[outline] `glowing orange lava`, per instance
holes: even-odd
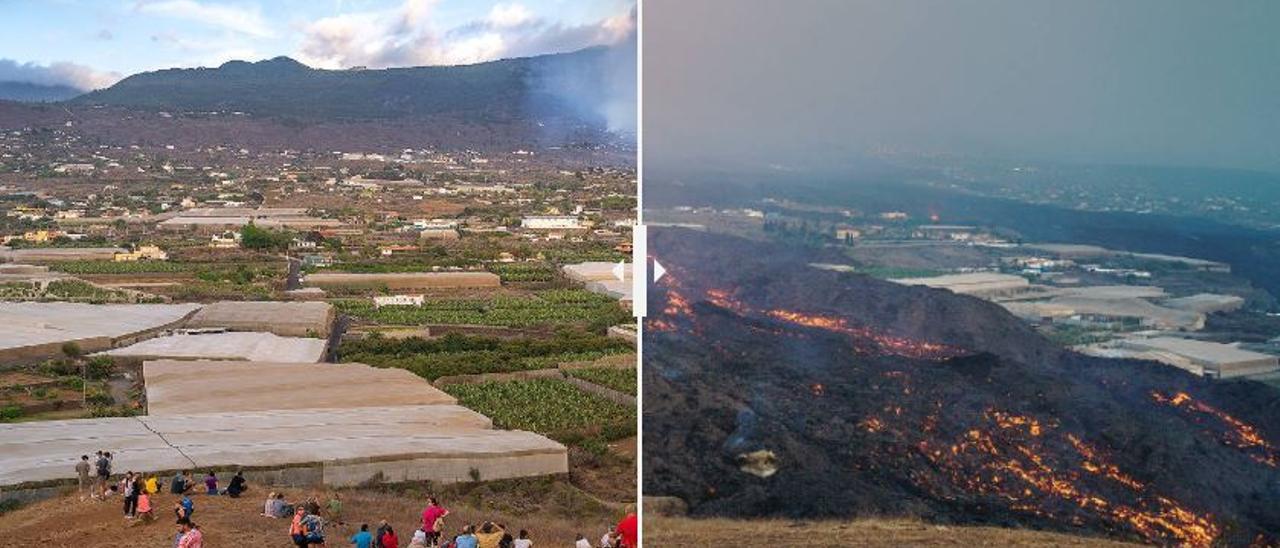
[[[746,310],[742,303],[732,298],[729,291],[718,289],[711,289],[706,291],[707,301],[719,307],[743,314]]]
[[[1221,535],[1221,529],[1209,515],[1196,513],[1173,499],[1150,492],[1149,488],[1106,460],[1103,454],[1073,434],[1058,432],[1058,423],[989,408],[986,413],[992,429],[973,428],[967,431],[943,452],[930,448],[925,441],[916,445],[918,452],[946,476],[951,484],[966,491],[989,495],[1005,501],[1011,509],[1080,525],[1090,515],[1112,522],[1126,524],[1143,537],[1155,542],[1167,542],[1172,539],[1185,546],[1209,546]],[[1107,491],[1085,480],[1088,476],[1103,477],[1116,483],[1124,494],[1117,497],[1113,489]],[[1065,456],[1060,449],[1063,437],[1080,457],[1077,461]],[[946,490],[924,483],[925,487],[941,497],[948,497]],[[1051,498],[1069,503],[1070,507],[1048,504]]]
[[[682,315],[687,316],[692,315],[692,309],[687,299],[682,294],[675,290],[667,290],[667,303],[663,310],[663,314],[671,316],[676,315]]]
[[[1169,395],[1153,391],[1150,396],[1157,402],[1183,410],[1184,412],[1210,416],[1218,420],[1224,431],[1218,437],[1223,444],[1248,452],[1250,458],[1262,464],[1275,468],[1280,466],[1280,451],[1260,434],[1254,427],[1213,406],[1197,400],[1185,392],[1179,392]]]
[[[964,350],[947,345],[888,335],[866,327],[851,326],[842,318],[808,314],[787,310],[769,310],[764,313],[775,319],[802,326],[816,328],[847,335],[873,343],[878,353],[919,359],[938,360],[945,359],[965,354]]]
[[[809,314],[788,310],[755,310],[734,297],[734,291],[720,288],[711,288],[702,292],[704,299],[710,304],[741,315],[758,314],[796,325],[821,329],[849,336],[856,340],[855,348],[862,352],[886,355],[895,355],[917,359],[940,360],[967,354],[965,350],[947,345],[886,334],[867,327],[852,326],[843,318]],[[684,287],[673,278],[664,278],[668,287],[666,294],[667,301],[661,312],[667,319],[655,321],[651,319],[647,324],[655,331],[673,331],[676,327],[670,320],[679,317],[693,317],[693,311],[690,301],[683,292]]]
[[[674,324],[664,319],[658,318],[648,318],[645,323],[645,329],[649,331],[662,332],[670,332],[675,331],[676,327]]]
[[[866,430],[873,433],[882,431],[885,427],[885,424],[878,418],[874,417],[870,417],[860,422],[859,425]]]

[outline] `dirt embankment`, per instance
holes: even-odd
[[[940,546],[1075,547],[1119,548],[1134,545],[1088,537],[1079,537],[1056,533],[988,527],[966,527],[931,525],[915,521],[874,519],[847,521],[794,522],[775,520],[744,520],[669,518],[647,517],[644,530],[644,544],[651,546],[695,546],[738,545],[743,542],[755,546],[786,546],[801,545],[815,548],[828,547],[936,547]]]
[[[447,487],[437,491],[451,514],[446,520],[448,532],[455,532],[467,523],[477,523],[487,519],[505,524],[515,532],[526,528],[537,544],[545,546],[570,546],[578,533],[598,537],[621,516],[560,481],[542,479]],[[0,546],[131,548],[143,546],[172,546],[175,533],[173,507],[177,497],[163,492],[152,499],[157,519],[149,523],[123,519],[121,499],[117,498],[107,502],[83,501],[75,494],[43,501],[0,515]],[[193,519],[205,533],[206,546],[288,546],[288,521],[260,516],[268,487],[251,486],[252,491],[240,499],[195,495]],[[410,485],[391,490],[340,490],[343,503],[342,523],[338,523],[324,510],[329,546],[347,546],[347,539],[365,522],[375,529],[380,519],[387,519],[395,528],[404,545],[418,526],[427,488]],[[324,504],[333,492],[287,489],[286,497],[291,502],[314,494]]]

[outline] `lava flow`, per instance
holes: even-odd
[[[873,347],[868,352],[883,355],[892,355],[925,360],[942,360],[968,354],[964,349],[943,344],[917,340],[885,334],[867,327],[850,326],[843,318],[807,314],[786,310],[769,310],[764,313],[772,318],[801,326],[816,328],[847,335],[858,341],[870,342]]]
[[[1189,413],[1216,418],[1222,430],[1218,437],[1224,445],[1245,451],[1251,459],[1273,468],[1280,467],[1280,450],[1266,440],[1255,428],[1208,404],[1198,401],[1184,391],[1168,395],[1153,391],[1151,396],[1156,402],[1174,407]]]
[[[1280,423],[1275,389],[1260,383],[1214,382],[1156,363],[1091,357],[1065,350],[1004,309],[978,299],[795,265],[834,262],[834,251],[758,242],[720,235],[679,230],[651,232],[651,248],[679,270],[650,293],[650,323],[674,333],[646,332],[644,378],[646,397],[644,492],[683,499],[694,516],[800,519],[904,514],[935,522],[1036,528],[1171,546],[1280,546],[1280,451],[1280,440],[1271,427]],[[767,478],[742,472],[739,458],[755,450],[775,455],[776,473]]]
[[[675,331],[677,327],[675,321],[679,318],[687,318],[692,316],[692,309],[689,303],[678,290],[673,288],[666,290],[666,297],[667,301],[660,316],[652,316],[645,321],[647,330],[658,332],[668,332]]]
[[[756,315],[798,326],[820,329],[850,337],[853,341],[855,350],[864,354],[895,356],[926,360],[939,361],[968,354],[966,350],[949,345],[890,335],[865,326],[853,326],[844,318],[803,313],[798,311],[774,309],[755,309],[732,296],[734,292],[724,289],[712,288],[702,292],[703,300],[722,309],[744,316]],[[649,318],[646,326],[653,331],[667,332],[676,330],[675,320],[692,318],[693,312],[690,302],[683,294],[684,289],[673,278],[668,280],[665,303],[661,317]]]
[[[1209,515],[1198,513],[1171,498],[1150,492],[1147,486],[1124,473],[1118,466],[1107,461],[1100,452],[1071,433],[1061,433],[1054,422],[1047,423],[1032,417],[989,409],[985,414],[989,427],[970,429],[948,446],[937,449],[924,439],[915,447],[929,462],[943,472],[951,485],[966,492],[984,494],[1005,501],[1011,508],[1037,516],[1075,523],[1098,520],[1126,526],[1149,541],[1160,542],[1176,539],[1179,545],[1210,546],[1222,531]],[[927,481],[925,476],[917,476],[922,486],[944,497],[949,496]],[[1064,438],[1075,451],[1065,451],[1061,443]],[[1107,479],[1112,485],[1091,480],[1090,476]]]

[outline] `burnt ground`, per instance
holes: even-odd
[[[939,290],[901,286],[863,276],[805,268],[809,262],[823,262],[823,252],[782,247],[690,231],[654,230],[649,247],[671,273],[650,296],[650,318],[646,327],[644,488],[647,495],[675,495],[687,501],[694,516],[791,517],[909,516],[935,522],[1038,528],[1165,544],[1275,545],[1280,539],[1280,391],[1253,382],[1211,382],[1156,363],[1092,358],[1063,351],[993,304]],[[768,478],[744,472],[777,468]]]

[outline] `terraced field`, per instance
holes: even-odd
[[[570,445],[591,446],[629,437],[635,434],[636,412],[634,408],[619,405],[581,390],[566,381],[554,379],[532,379],[530,380],[489,382],[474,384],[456,384],[443,387],[445,391],[457,398],[460,404],[492,418],[496,427],[533,431]]]
[[[359,319],[384,325],[425,325],[430,324],[481,325],[515,327],[545,326],[575,324],[602,328],[630,321],[630,313],[611,298],[582,290],[548,290],[525,296],[497,296],[479,299],[432,299],[419,306],[385,306],[377,308],[368,300],[345,299],[331,301],[340,311]]]

